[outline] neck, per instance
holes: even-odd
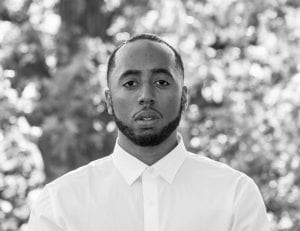
[[[118,133],[119,141],[119,145],[126,151],[141,161],[149,166],[153,165],[155,163],[169,153],[177,144],[177,130],[175,130],[167,139],[160,144],[155,146],[141,146],[137,145],[127,138],[123,133],[119,131]]]

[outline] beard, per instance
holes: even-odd
[[[146,147],[147,146],[155,146],[160,144],[168,138],[172,133],[179,125],[183,108],[182,104],[180,104],[180,108],[176,118],[171,121],[157,132],[153,134],[149,134],[141,135],[136,134],[132,128],[128,126],[122,121],[118,119],[114,111],[114,109],[112,106],[112,115],[115,122],[119,130],[130,140],[135,144],[137,145]]]

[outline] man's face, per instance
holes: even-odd
[[[177,127],[180,120],[181,111],[186,104],[187,91],[183,84],[183,79],[175,65],[175,57],[171,50],[165,45],[160,43],[147,40],[138,40],[127,44],[118,51],[115,58],[115,66],[111,74],[109,82],[109,91],[106,91],[107,104],[109,113],[113,115],[116,123],[120,131],[130,140],[134,143],[141,146],[150,146],[157,145],[164,141]]]

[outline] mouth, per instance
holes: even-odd
[[[148,129],[153,128],[157,125],[158,119],[146,118],[142,119],[136,120],[137,125],[142,129]]]
[[[152,117],[144,116],[146,117],[142,117],[136,120],[145,121],[151,121],[156,119],[157,118],[150,116]]]
[[[135,121],[136,121],[138,125],[142,126],[143,128],[147,128],[152,127],[156,124],[161,117],[158,113],[152,110],[148,110],[146,111],[142,111],[135,116]]]

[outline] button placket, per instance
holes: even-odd
[[[157,231],[159,230],[158,209],[157,181],[157,177],[155,173],[153,168],[149,167],[151,168],[146,169],[142,176],[143,191],[144,209],[144,223],[145,231]]]

